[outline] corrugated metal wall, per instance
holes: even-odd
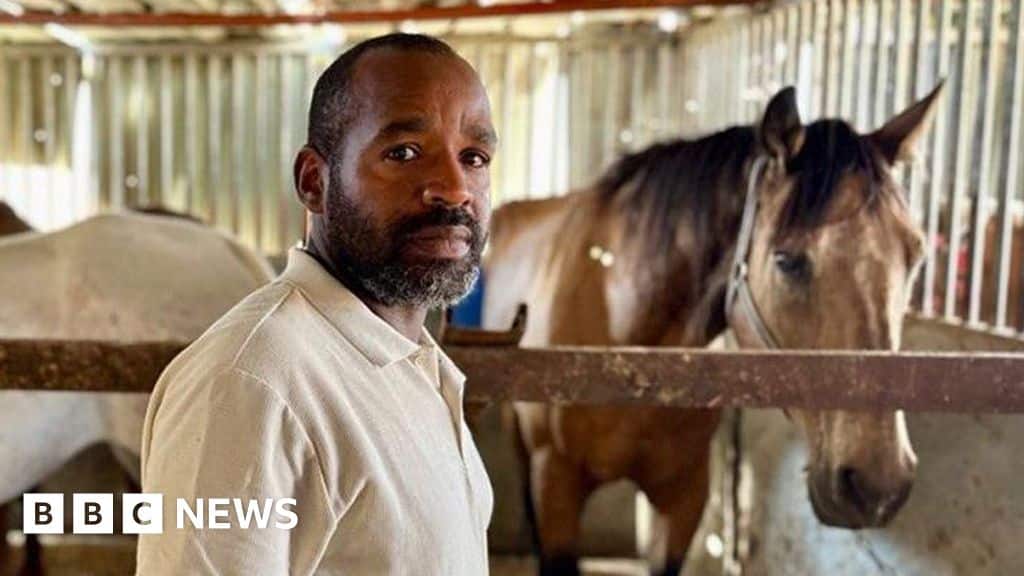
[[[317,76],[341,50],[341,46],[230,44],[217,46],[181,45],[108,47],[85,59],[58,47],[0,49],[0,118],[0,159],[1,194],[40,227],[52,229],[106,208],[154,204],[189,212],[238,234],[244,241],[269,253],[280,253],[301,236],[302,214],[292,190],[292,161],[305,139],[307,105]],[[620,142],[634,145],[673,133],[669,97],[675,74],[658,75],[673,65],[674,47],[658,34],[620,34],[614,41],[456,37],[449,40],[480,72],[491,96],[494,118],[502,141],[493,174],[495,202],[560,193],[585,182],[618,152]],[[615,86],[616,90],[592,90],[593,85]]]
[[[562,38],[454,37],[448,40],[477,67],[487,86],[502,143],[492,172],[495,202],[562,193],[590,182],[621,152],[678,135],[693,135],[757,119],[768,98],[783,85],[796,84],[804,117],[841,116],[863,131],[874,128],[947,77],[946,97],[920,163],[903,173],[915,213],[932,240],[918,298],[924,311],[1019,330],[1024,319],[1020,275],[1024,233],[1014,222],[1021,219],[1021,155],[1024,46],[1020,3],[1007,0],[803,0],[781,4],[753,16],[735,16],[670,35],[639,27]],[[63,48],[0,48],[0,196],[7,197],[46,227],[60,225],[105,207],[156,202],[206,218],[270,253],[278,253],[301,235],[301,214],[292,196],[291,163],[304,138],[306,107],[314,80],[340,47],[227,44],[214,46],[125,46],[100,50],[90,62]]]

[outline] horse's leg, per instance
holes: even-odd
[[[700,524],[709,492],[710,480],[708,475],[709,465],[706,457],[698,466],[676,477],[675,481],[654,488],[649,491],[645,490],[658,512],[656,520],[658,529],[653,532],[655,540],[652,544],[651,570],[654,576],[676,576],[681,574],[690,544]]]
[[[575,576],[579,574],[578,564],[579,560],[578,546],[582,508],[591,488],[582,469],[548,445],[532,453],[530,460],[530,485],[537,527],[537,534],[540,546],[540,561],[539,572],[541,576]]]

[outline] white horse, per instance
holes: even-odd
[[[0,338],[73,339],[126,341],[193,340],[240,299],[273,278],[273,270],[264,258],[223,233],[183,218],[128,213],[100,215],[54,233],[25,232],[0,239]],[[147,394],[0,391],[0,505],[13,500],[51,474],[84,448],[97,443],[109,443],[123,466],[138,482],[141,429],[148,398]]]

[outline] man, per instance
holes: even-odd
[[[308,143],[297,155],[294,172],[297,195],[311,217],[304,248],[291,250],[286,272],[227,313],[165,370],[152,395],[142,437],[143,492],[164,494],[164,533],[140,537],[137,572],[142,575],[227,574],[251,575],[320,574],[478,575],[487,573],[486,531],[492,507],[491,486],[462,415],[463,376],[422,328],[427,310],[462,298],[476,278],[489,220],[489,163],[496,143],[486,93],[473,69],[442,42],[425,36],[397,34],[366,41],[341,55],[317,81],[309,114]],[[245,508],[251,501],[271,512],[269,527],[241,529],[235,507]],[[276,508],[287,497],[298,524],[288,530],[288,514]],[[196,528],[191,518],[197,508],[207,512],[205,529]],[[214,514],[228,529],[210,529]],[[189,511],[178,511],[178,498],[189,504]],[[228,505],[210,498],[242,499]]]

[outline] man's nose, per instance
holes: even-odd
[[[457,155],[446,154],[441,157],[431,166],[429,175],[423,191],[425,203],[429,205],[440,204],[449,207],[455,207],[466,206],[471,202],[472,196],[467,187],[465,175]]]

